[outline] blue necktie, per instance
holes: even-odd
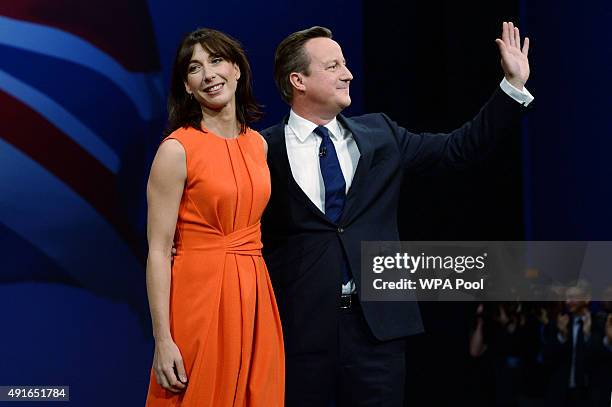
[[[346,199],[346,185],[335,148],[327,128],[323,126],[319,126],[314,129],[314,133],[320,136],[322,140],[319,151],[320,166],[325,188],[325,213],[328,218],[335,223],[339,221],[343,211]],[[347,284],[350,279],[350,271],[346,259],[343,259],[342,272],[343,284]]]
[[[579,316],[574,316],[574,322],[577,326],[577,334],[573,344],[574,357],[572,361],[571,369],[574,370],[569,374],[573,374],[573,384],[577,387],[582,387],[586,385],[585,378],[585,341],[583,329],[583,319]]]

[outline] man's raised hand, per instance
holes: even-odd
[[[519,90],[522,90],[530,74],[530,70],[528,58],[529,44],[529,38],[525,37],[523,45],[521,49],[521,41],[519,29],[511,22],[503,22],[501,39],[495,39],[501,55],[501,64],[507,81]]]

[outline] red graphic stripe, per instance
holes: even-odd
[[[60,179],[94,207],[119,233],[132,249],[134,253],[138,253],[136,235],[120,220],[119,197],[115,187],[115,176],[91,155],[44,118],[37,112],[5,92],[0,91],[0,120],[3,124],[3,129],[0,135],[5,140],[40,164],[48,171]]]
[[[115,59],[128,70],[140,72],[152,72],[159,71],[160,67],[154,33],[146,0],[132,0],[128,1],[116,0],[54,0],[50,1],[32,0],[0,1],[0,15],[53,27],[74,34],[93,44]]]

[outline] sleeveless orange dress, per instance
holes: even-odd
[[[262,139],[258,133],[250,129],[235,139],[224,139],[208,131],[180,128],[165,139],[177,139],[186,151],[187,178],[179,210],[175,236],[176,253],[172,268],[170,300],[170,327],[173,338],[181,353],[188,378],[188,385],[182,393],[175,394],[160,387],[151,371],[146,407],[280,407],[284,405],[284,354],[281,324],[269,275],[261,253],[260,219],[270,196],[270,178]]]

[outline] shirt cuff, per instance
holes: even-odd
[[[506,78],[504,77],[501,82],[500,85],[501,88],[505,93],[516,101],[524,106],[528,106],[534,99],[534,98],[525,86],[522,91],[518,89],[508,82]]]

